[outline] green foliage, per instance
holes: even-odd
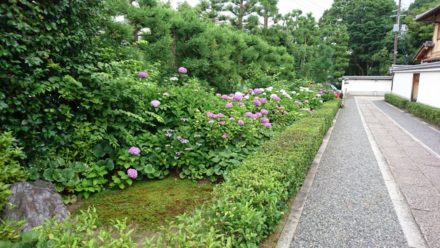
[[[112,221],[108,228],[104,229],[97,228],[97,218],[96,209],[91,208],[83,212],[62,222],[55,220],[49,220],[42,226],[35,229],[38,234],[38,241],[35,247],[100,247],[111,248],[115,247],[119,248],[126,247],[137,247],[131,237],[133,230],[129,230],[125,221],[115,220]]]
[[[415,0],[403,14],[404,16],[401,23],[408,25],[408,32],[402,37],[400,46],[399,44],[400,63],[405,64],[412,64],[416,54],[419,49],[424,42],[432,40],[433,32],[434,28],[433,24],[415,21],[416,16],[423,13],[436,6],[440,4],[440,0]]]
[[[23,220],[18,221],[14,220],[10,220],[6,219],[7,220],[0,220],[0,242],[3,241],[19,241],[21,237],[21,231],[26,222]],[[0,247],[4,247],[2,246],[0,246]]]
[[[393,22],[392,16],[397,4],[392,0],[335,0],[331,8],[324,13],[321,22],[331,25],[346,25],[349,36],[350,62],[346,73],[350,75],[374,75],[387,73],[389,66],[392,62],[393,34],[392,32]]]
[[[17,143],[10,132],[0,133],[0,212],[5,205],[10,194],[9,185],[14,183],[20,181],[27,179],[28,173],[21,167],[19,162],[24,156],[23,152],[17,145]]]
[[[325,104],[323,108],[315,112],[310,116],[298,121],[275,138],[268,142],[254,155],[243,161],[242,165],[228,174],[225,178],[225,182],[214,190],[215,200],[210,204],[204,206],[193,214],[181,216],[176,224],[172,227],[159,238],[147,241],[146,246],[162,247],[166,246],[179,247],[255,247],[271,233],[275,225],[281,218],[286,208],[290,196],[300,188],[305,175],[318,149],[327,130],[331,125],[333,119],[341,103],[336,101]]]
[[[409,102],[410,101],[406,99],[393,94],[385,94],[385,101],[391,103],[391,104],[403,109],[406,109],[407,106]]]
[[[415,102],[409,102],[406,107],[408,111],[416,116],[420,117],[438,126],[440,126],[440,108],[437,108],[423,104]]]
[[[406,99],[393,94],[386,94],[385,97],[385,101],[389,102],[389,103],[402,109],[406,109],[407,110],[411,113],[425,120],[438,126],[440,126],[440,108],[438,108],[419,103],[415,102],[410,102],[410,101]]]

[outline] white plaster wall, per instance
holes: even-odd
[[[407,99],[411,99],[412,85],[413,77],[413,73],[403,72],[395,72],[394,76],[392,93],[398,95]]]
[[[391,92],[391,80],[374,80],[354,79],[347,79],[343,81],[342,87],[342,91],[347,93],[351,95],[383,95],[387,93]]]
[[[421,72],[420,74],[420,78],[418,95],[417,102],[418,102],[440,108],[440,72]]]

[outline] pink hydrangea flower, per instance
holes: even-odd
[[[261,112],[257,112],[256,111],[255,116],[258,118],[262,117],[263,114]]]
[[[220,97],[224,100],[228,100],[230,97],[227,95],[223,95]]]
[[[245,115],[245,117],[252,117],[253,115],[253,113],[251,112],[246,112]]]
[[[229,137],[228,134],[224,133],[222,136],[223,139],[227,139]]]
[[[262,104],[258,99],[255,99],[253,102],[254,105],[259,106]]]
[[[128,152],[129,154],[137,156],[140,155],[141,150],[140,149],[140,148],[133,146],[134,147],[130,147],[128,150]]]
[[[127,173],[128,177],[133,178],[131,179],[136,179],[138,177],[138,173],[136,169],[131,168],[127,170]]]
[[[237,123],[242,126],[243,125],[246,123],[242,120],[238,120]]]
[[[236,119],[234,117],[230,117],[229,119],[230,121],[234,121]]]
[[[267,99],[265,98],[260,98],[259,101],[263,104],[267,102]]]
[[[263,123],[270,123],[270,120],[267,118],[262,118],[261,121]]]
[[[280,97],[275,94],[273,94],[269,97],[271,97],[271,99],[278,101],[282,100],[281,99]]]
[[[265,109],[263,109],[260,111],[262,114],[263,115],[268,115],[269,111]]]
[[[225,121],[221,121],[220,120],[219,125],[225,125],[227,123]]]
[[[186,74],[188,72],[187,68],[183,67],[179,67],[178,70],[179,73],[182,74]]]
[[[272,124],[270,123],[263,123],[264,126],[268,128],[271,128],[272,126]]]
[[[235,101],[241,101],[242,99],[242,95],[240,94],[234,94],[233,99]]]
[[[159,102],[161,101],[156,100],[152,100],[150,104],[152,105],[150,106],[153,106],[155,108],[159,107],[161,103]]]
[[[229,102],[227,103],[226,103],[225,107],[228,108],[232,108],[233,107],[233,103]]]
[[[147,72],[141,71],[138,73],[138,77],[141,78],[145,78],[149,76]]]

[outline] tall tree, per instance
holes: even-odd
[[[333,25],[340,23],[346,25],[349,35],[349,45],[351,53],[349,66],[347,70],[348,74],[360,75],[383,74],[387,72],[388,66],[392,63],[391,59],[392,51],[392,28],[394,20],[391,17],[396,7],[394,0],[335,0],[331,8],[325,12],[321,20],[322,23]]]
[[[236,27],[238,29],[242,31],[243,31],[248,18],[252,15],[256,13],[256,6],[257,0],[223,0],[224,8],[227,11],[231,14],[230,20],[232,25]]]
[[[268,28],[269,24],[269,20],[270,18],[274,18],[278,13],[278,7],[277,9],[278,0],[259,0],[257,7],[257,12],[259,16],[263,18],[263,28],[266,29]]]
[[[408,64],[414,63],[414,58],[418,50],[424,41],[428,41],[432,39],[433,28],[433,24],[426,23],[420,22],[415,21],[415,17],[420,14],[440,4],[440,0],[415,0],[403,14],[404,16],[402,23],[408,25],[408,31],[403,36],[400,42],[399,49],[399,55],[398,62],[402,64]]]

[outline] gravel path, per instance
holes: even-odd
[[[376,160],[363,127],[354,99],[347,99],[344,107],[340,113],[327,148],[324,153],[317,173],[303,210],[291,247],[408,247]]]
[[[427,124],[419,119],[415,118],[409,113],[404,112],[390,105],[382,100],[373,101],[376,106],[384,112],[396,122],[401,126],[426,145],[438,154],[440,154],[440,130]]]

